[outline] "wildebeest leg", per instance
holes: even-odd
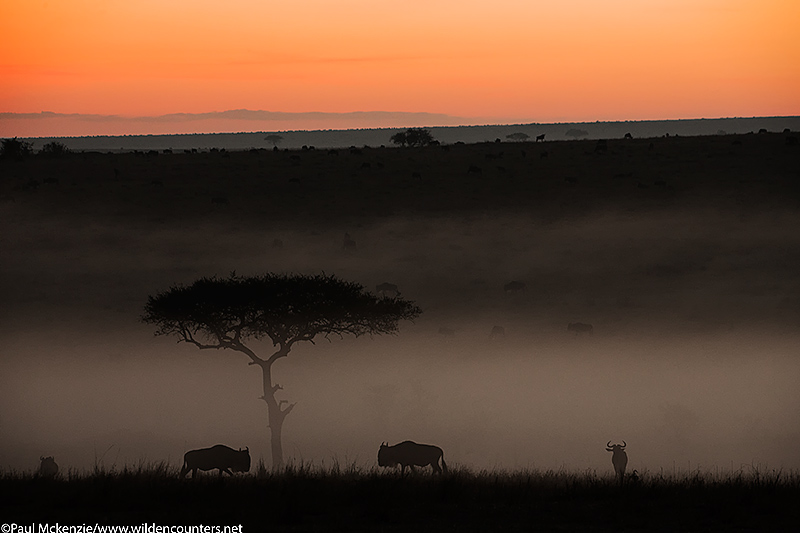
[[[431,466],[434,474],[437,473],[441,474],[442,472],[441,468],[440,468],[438,463],[438,459],[435,461],[430,463]]]
[[[196,477],[197,471],[198,470],[195,466],[195,468],[192,468],[192,479],[194,479]]]

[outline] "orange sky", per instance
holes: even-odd
[[[421,111],[461,116],[537,122],[747,116],[800,115],[800,0],[410,0],[389,2],[381,0],[0,0],[0,112],[41,112],[152,115],[181,112],[192,113],[244,108],[277,111]]]

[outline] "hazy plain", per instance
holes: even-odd
[[[260,375],[240,354],[200,350],[153,334],[138,318],[148,295],[202,276],[272,272],[329,273],[373,287],[388,280],[424,310],[395,337],[323,340],[298,347],[274,368],[282,398],[298,404],[284,425],[284,448],[289,460],[373,465],[379,443],[410,439],[443,447],[448,463],[476,468],[519,467],[612,470],[606,441],[627,441],[631,470],[737,470],[744,466],[800,469],[800,357],[800,248],[796,146],[787,146],[782,135],[622,141],[599,153],[592,142],[469,145],[417,150],[377,149],[333,155],[320,151],[136,155],[76,154],[65,160],[3,162],[0,281],[2,294],[0,381],[0,467],[26,470],[36,468],[40,455],[53,455],[63,469],[166,460],[178,465],[185,450],[221,443],[250,449],[254,458],[269,462],[266,408],[260,400]],[[592,336],[567,332],[568,322],[592,323]],[[524,293],[506,294],[502,285],[515,279],[527,284]],[[345,231],[358,242],[355,254],[341,250]],[[488,338],[494,325],[504,326],[506,338]],[[272,347],[261,342],[252,346],[265,354]]]

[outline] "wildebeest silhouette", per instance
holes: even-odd
[[[544,142],[546,133],[545,135],[543,132],[543,134],[537,135],[535,139],[535,142]]]
[[[445,336],[454,336],[456,331],[452,329],[447,327],[441,327],[437,330],[439,334]]]
[[[591,324],[587,324],[578,322],[574,323],[569,323],[567,327],[567,331],[574,331],[576,335],[584,333],[588,333],[589,335],[593,335],[593,327]]]
[[[489,335],[490,340],[491,339],[504,338],[505,336],[505,330],[502,326],[494,325]]]
[[[250,470],[251,460],[248,447],[243,450],[236,450],[224,445],[216,445],[212,447],[188,451],[184,456],[184,463],[179,476],[184,479],[191,469],[193,479],[195,477],[198,469],[204,471],[218,469],[221,477],[223,472],[233,476],[233,472],[246,472]]]
[[[345,233],[343,240],[343,250],[348,251],[355,251],[357,247],[356,245],[356,241],[352,239],[349,233]]]
[[[504,285],[504,290],[507,294],[524,293],[526,286],[524,282],[518,281],[512,281]]]
[[[376,291],[380,296],[385,297],[396,297],[399,295],[399,291],[397,285],[387,282],[376,285]]]
[[[40,459],[41,463],[38,472],[39,475],[43,477],[52,478],[58,474],[59,468],[55,461],[53,456],[43,457],[43,455]]]
[[[624,450],[626,446],[626,442],[623,440],[623,444],[616,444],[612,445],[610,440],[607,444],[607,451],[612,452],[612,463],[614,467],[616,475],[621,483],[624,481],[625,471],[627,465],[628,459],[626,452]]]
[[[378,464],[382,467],[390,467],[401,466],[401,474],[403,474],[407,466],[413,470],[415,466],[431,466],[434,473],[447,473],[447,467],[443,455],[443,450],[437,446],[421,444],[418,444],[412,441],[405,441],[390,447],[387,442],[381,444],[378,454]],[[441,468],[439,465],[439,460],[441,460]]]

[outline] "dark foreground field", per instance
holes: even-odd
[[[232,478],[208,475],[196,480],[178,480],[176,469],[162,466],[146,466],[114,472],[99,471],[91,474],[73,474],[52,480],[6,473],[0,480],[0,513],[6,523],[110,524],[207,525],[244,525],[243,532],[266,531],[792,531],[800,520],[800,477],[782,472],[744,472],[722,475],[700,474],[678,475],[644,474],[639,482],[620,487],[613,479],[592,473],[540,472],[473,472],[459,468],[441,477],[421,473],[405,475],[353,468],[324,470],[312,467],[293,467],[274,475],[262,470],[254,475]]]
[[[333,273],[369,287],[392,281],[424,311],[395,338],[333,340],[293,353],[276,379],[289,401],[300,401],[284,434],[295,458],[373,457],[380,442],[412,439],[439,444],[460,468],[446,477],[388,475],[371,471],[322,472],[305,469],[224,479],[178,480],[173,468],[149,468],[42,479],[12,474],[0,478],[0,515],[4,522],[245,524],[245,531],[636,530],[667,531],[796,530],[800,489],[797,477],[767,468],[726,476],[659,476],[660,466],[767,464],[793,472],[800,463],[796,350],[800,320],[800,151],[793,133],[619,140],[453,145],[447,147],[138,154],[73,153],[63,157],[0,161],[0,343],[0,467],[30,472],[42,455],[54,455],[63,472],[80,471],[103,454],[170,461],[192,448],[224,442],[268,459],[265,414],[245,363],[159,338],[138,320],[148,295],[202,276],[272,272]],[[610,439],[627,440],[632,468],[650,472],[640,484],[618,488],[608,476],[612,466],[604,445]],[[568,469],[554,473],[471,473],[492,464]],[[592,323],[594,335],[578,337],[567,330],[568,322]],[[507,294],[502,288],[512,279],[528,284],[524,294]],[[494,324],[506,327],[502,343],[488,339]],[[345,231],[359,244],[355,250],[342,250]]]

